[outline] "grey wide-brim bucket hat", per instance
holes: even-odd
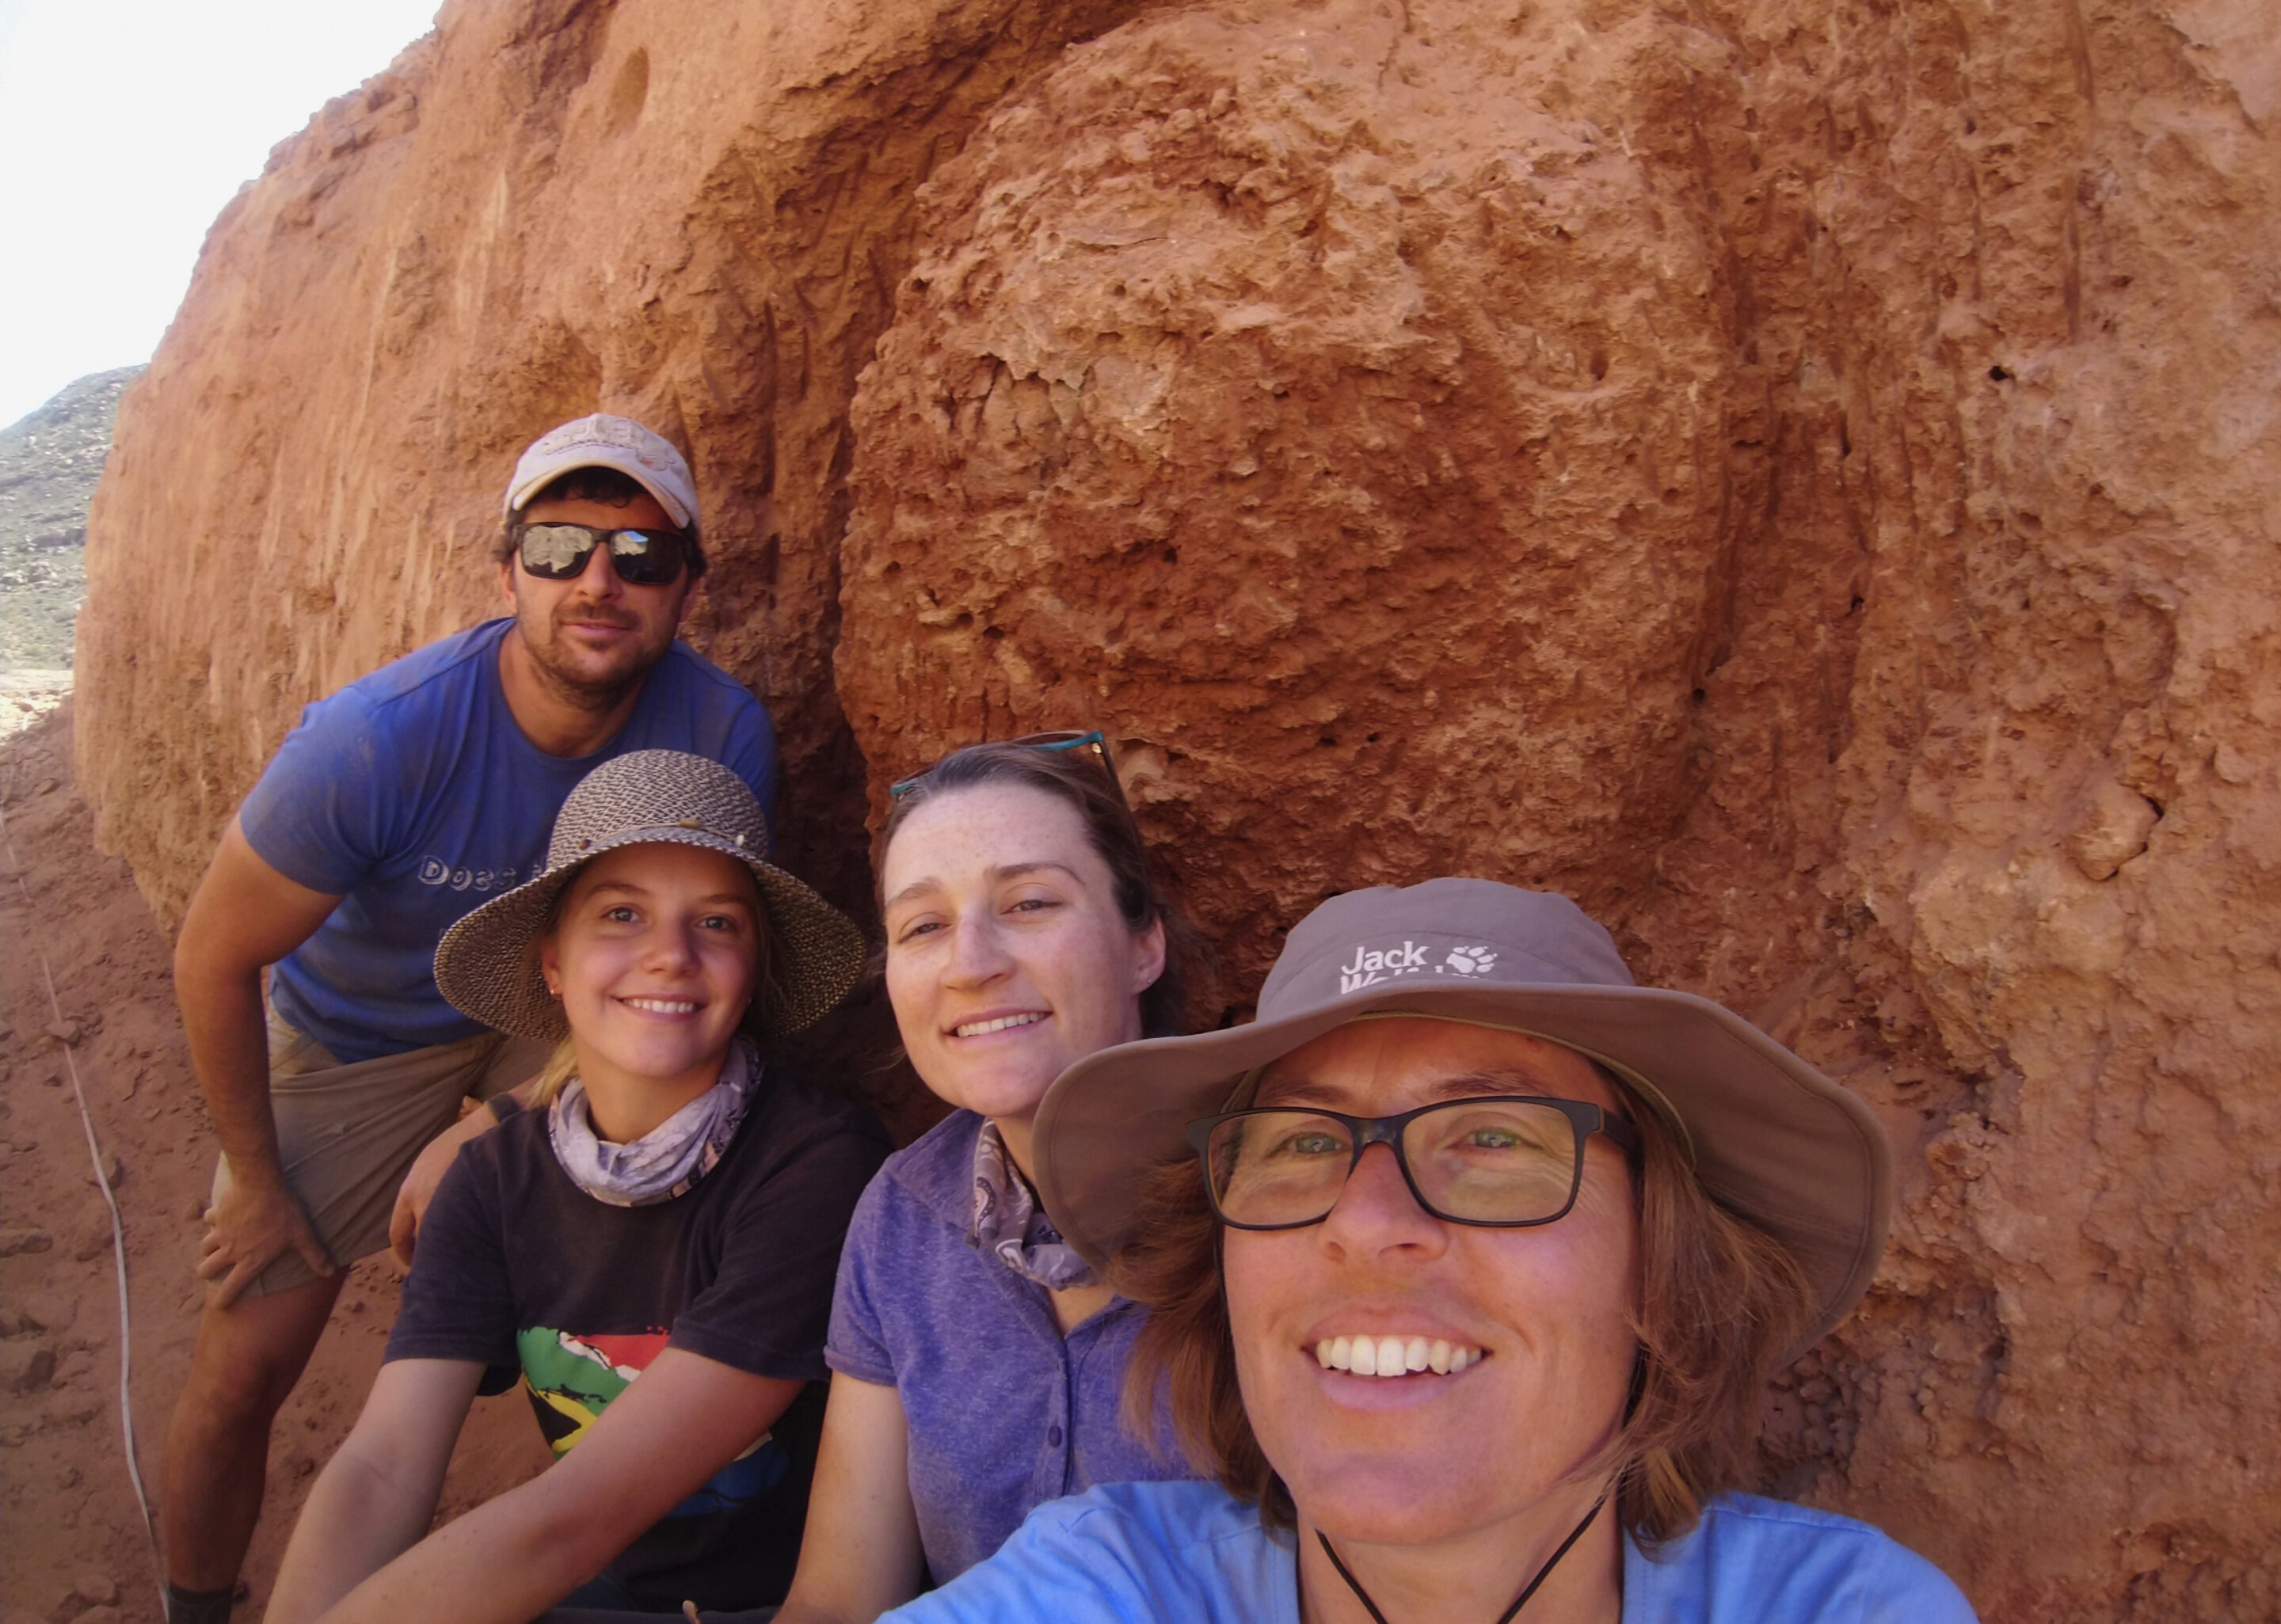
[[[547,990],[531,944],[546,930],[558,897],[584,864],[615,849],[646,843],[700,846],[737,858],[751,868],[767,912],[774,943],[767,975],[744,1025],[759,1036],[781,1036],[807,1028],[842,1001],[860,977],[865,950],[861,930],[804,883],[769,861],[766,818],[750,788],[726,766],[686,752],[650,749],[622,755],[595,768],[575,787],[555,820],[545,868],[539,876],[464,916],[441,938],[434,961],[437,989],[456,1009],[489,1027],[521,1037],[556,1042],[568,1032],[561,1005]]]
[[[1042,1102],[1034,1128],[1037,1186],[1046,1212],[1080,1255],[1104,1270],[1132,1238],[1146,1179],[1157,1166],[1188,1157],[1187,1124],[1230,1108],[1233,1095],[1256,1069],[1356,1018],[1406,1013],[1515,1030],[1566,1046],[1605,1065],[1635,1088],[1682,1137],[1701,1186],[1716,1200],[1768,1231],[1798,1261],[1812,1289],[1816,1312],[1793,1358],[1839,1324],[1866,1291],[1884,1250],[1893,1200],[1891,1152],[1881,1126],[1864,1103],[1721,1005],[1686,993],[1636,987],[1607,932],[1568,899],[1476,879],[1440,879],[1406,889],[1376,888],[1334,897],[1295,927],[1261,991],[1255,1023],[1215,1032],[1123,1044],[1080,1059],[1055,1081]]]

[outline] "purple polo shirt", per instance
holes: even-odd
[[[841,1257],[825,1359],[838,1374],[897,1389],[909,1421],[909,1480],[928,1570],[939,1585],[994,1554],[1037,1505],[1104,1484],[1193,1477],[1167,1432],[1159,1454],[1125,1431],[1119,1416],[1125,1369],[1146,1311],[1122,1297],[1063,1337],[1047,1292],[969,1242],[974,1154],[983,1118],[961,1110],[888,1160],[861,1197]]]

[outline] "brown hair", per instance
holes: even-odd
[[[586,501],[622,508],[652,494],[637,481],[617,469],[605,466],[588,466],[565,471],[506,516],[495,543],[495,561],[504,566],[515,559],[520,539],[517,533],[529,509],[539,502],[562,500]],[[697,524],[692,522],[679,532],[684,536],[688,580],[692,583],[705,574],[707,567]]]
[[[1032,745],[999,743],[973,745],[956,751],[904,787],[878,838],[873,867],[883,887],[885,858],[895,835],[917,806],[946,794],[991,784],[1025,786],[1059,799],[1076,810],[1093,849],[1111,872],[1116,905],[1128,927],[1137,935],[1154,923],[1163,926],[1166,962],[1157,980],[1139,996],[1143,1035],[1153,1038],[1186,1032],[1187,970],[1195,951],[1195,934],[1160,888],[1133,814],[1103,761],[1081,750],[1041,750]]]
[[[1628,1087],[1601,1067],[1643,1142],[1632,1171],[1640,1256],[1640,1300],[1632,1318],[1640,1345],[1628,1412],[1616,1439],[1586,1470],[1614,1473],[1619,1514],[1647,1551],[1688,1532],[1709,1498],[1750,1481],[1763,1386],[1781,1352],[1811,1318],[1811,1296],[1798,1265],[1770,1235],[1713,1201],[1697,1180],[1676,1135]],[[1240,1498],[1257,1504],[1269,1526],[1292,1526],[1295,1512],[1287,1490],[1260,1448],[1241,1404],[1220,1266],[1221,1228],[1207,1205],[1201,1169],[1193,1158],[1157,1168],[1112,1280],[1121,1292],[1154,1310],[1137,1341],[1123,1397],[1127,1426],[1141,1437],[1156,1435],[1159,1400],[1167,1397],[1176,1439],[1192,1466]]]

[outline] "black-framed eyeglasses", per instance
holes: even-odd
[[[1003,742],[1006,745],[1055,753],[1081,751],[1097,762],[1121,802],[1124,794],[1102,731],[1063,730],[1038,733]],[[934,770],[932,766],[889,787],[890,802],[899,802]]]
[[[683,532],[655,528],[603,529],[574,523],[517,523],[513,533],[522,567],[531,575],[546,580],[573,580],[584,574],[596,549],[607,543],[615,572],[628,584],[643,586],[667,586],[680,579],[686,566],[690,541]]]
[[[1231,1228],[1264,1231],[1304,1228],[1327,1219],[1364,1152],[1372,1144],[1388,1144],[1419,1206],[1438,1220],[1478,1227],[1523,1228],[1556,1222],[1572,1209],[1581,1185],[1588,1140],[1602,1133],[1630,1156],[1638,1155],[1639,1138],[1632,1125],[1595,1104],[1543,1097],[1498,1096],[1444,1101],[1389,1117],[1365,1118],[1311,1108],[1275,1107],[1242,1110],[1191,1122],[1187,1136],[1202,1160],[1209,1198],[1218,1220]]]

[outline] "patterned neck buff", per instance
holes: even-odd
[[[968,1243],[990,1251],[1018,1275],[1055,1291],[1099,1283],[1094,1270],[1064,1240],[1035,1200],[1030,1188],[1014,1166],[997,1125],[986,1120],[978,1140],[974,1168],[974,1211]]]
[[[618,1206],[642,1206],[664,1202],[686,1192],[717,1163],[744,1117],[762,1070],[757,1051],[741,1036],[731,1043],[718,1081],[640,1139],[622,1145],[599,1141],[592,1128],[582,1079],[573,1076],[553,1101],[548,1120],[549,1138],[558,1161],[572,1181],[598,1200]]]

